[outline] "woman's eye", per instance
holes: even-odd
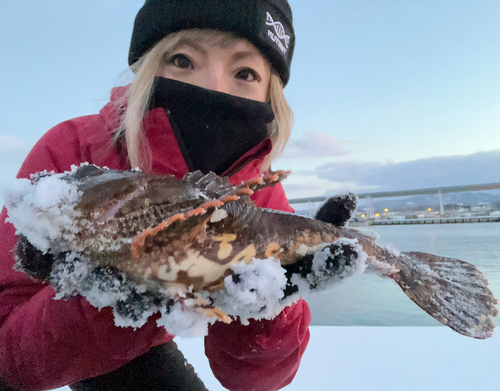
[[[237,78],[244,81],[250,81],[248,82],[255,81],[260,81],[260,78],[258,74],[253,70],[249,68],[248,68],[240,70],[236,75],[236,79]]]
[[[194,69],[192,61],[185,55],[181,54],[177,54],[173,56],[172,56],[168,62],[179,68],[184,69]]]

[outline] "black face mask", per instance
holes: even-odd
[[[275,118],[270,104],[242,98],[188,84],[174,80],[157,77],[153,86],[150,109],[163,108],[167,114],[185,160],[190,171],[199,170],[205,173],[212,171],[219,175],[224,174],[242,156],[257,145],[268,136],[267,125]]]

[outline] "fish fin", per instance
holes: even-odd
[[[211,199],[217,199],[234,191],[234,187],[229,181],[227,177],[221,177],[214,173],[210,171],[207,175],[198,170],[193,172],[188,173],[184,176],[182,180],[187,183],[199,189],[204,193]]]
[[[184,233],[189,232],[191,237],[193,237],[200,233],[200,230],[203,230],[210,217],[204,216],[207,212],[207,210],[200,207],[185,213],[180,213],[172,216],[163,222],[154,227],[142,231],[133,238],[131,246],[131,253],[133,258],[139,259],[149,245],[154,245],[154,240],[159,240],[163,242],[168,242],[170,238],[178,237]],[[168,231],[168,238],[163,237]],[[160,232],[164,235],[160,238]]]
[[[287,283],[284,293],[284,299],[296,293],[303,295],[313,291],[320,291],[328,288],[340,283],[343,279],[351,276],[358,271],[362,249],[357,243],[340,240],[323,246],[313,253],[307,254],[301,257],[298,262],[291,264],[281,266],[286,270],[285,275],[287,279]]]
[[[138,259],[142,254],[149,241],[153,242],[156,236],[161,232],[166,232],[168,229],[170,237],[179,236],[184,233],[189,232],[189,237],[194,238],[204,229],[216,209],[230,202],[238,201],[241,197],[239,194],[247,194],[245,193],[240,193],[238,189],[233,189],[232,193],[224,196],[216,200],[209,200],[205,202],[197,207],[186,212],[178,213],[171,216],[167,219],[154,227],[146,229],[136,234],[132,241],[131,248],[131,253],[133,258]],[[176,223],[180,223],[175,226],[176,229],[170,228]]]
[[[250,179],[241,183],[237,188],[246,188],[250,189],[255,192],[267,187],[271,187],[284,180],[290,175],[290,171],[279,170],[277,171],[271,171],[261,176]]]
[[[457,259],[441,257],[430,254],[415,252],[404,252],[399,258],[398,262],[394,266],[400,271],[388,275],[394,279],[412,301],[437,320],[460,334],[479,339],[485,339],[491,337],[495,327],[492,318],[498,315],[498,310],[494,307],[498,303],[488,286],[488,282],[481,272],[472,264]]]
[[[226,196],[234,195],[245,196],[250,196],[256,191],[263,189],[263,188],[273,186],[277,183],[282,181],[287,178],[291,171],[277,170],[279,171],[271,171],[258,177],[245,181],[238,185],[234,186],[230,183],[227,177],[221,177],[212,172],[204,174],[200,171],[196,171],[188,173],[183,177],[183,181],[199,189],[211,199],[220,199]]]
[[[214,307],[211,302],[208,301],[202,297],[196,291],[191,293],[181,293],[183,294],[176,293],[173,298],[174,300],[179,302],[184,311],[188,312],[193,310],[204,315],[209,318],[214,318],[227,324],[232,323],[232,318],[228,315],[221,309],[218,307]]]

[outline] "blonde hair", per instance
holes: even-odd
[[[137,61],[131,68],[136,75],[124,99],[127,107],[121,119],[121,124],[117,131],[117,137],[125,136],[129,161],[132,168],[138,167],[145,171],[151,171],[151,151],[142,126],[143,120],[149,109],[152,87],[159,68],[164,58],[182,41],[187,39],[210,44],[217,47],[227,47],[241,39],[234,34],[215,30],[190,29],[170,34],[158,43]],[[268,97],[271,103],[275,118],[268,126],[269,136],[273,143],[273,148],[270,154],[266,157],[262,170],[266,170],[274,159],[282,152],[290,136],[293,119],[292,112],[283,94],[283,87],[280,77],[272,70],[268,93]],[[123,101],[117,103],[124,105]]]

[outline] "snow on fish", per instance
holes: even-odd
[[[152,313],[159,311],[162,315],[157,324],[180,336],[205,334],[207,324],[217,321],[230,322],[237,316],[244,323],[250,318],[271,318],[300,296],[332,286],[357,272],[368,271],[394,280],[411,300],[434,318],[461,334],[480,339],[493,335],[497,301],[488,287],[488,282],[474,265],[460,260],[417,252],[400,252],[378,245],[374,233],[344,226],[355,208],[356,198],[351,194],[330,199],[322,206],[315,219],[255,207],[250,197],[254,192],[283,180],[289,173],[281,171],[273,172],[235,186],[214,174],[188,173],[181,181],[172,176],[148,174],[137,171],[117,171],[86,164],[62,174],[38,173],[29,180],[19,180],[6,197],[9,220],[16,228],[18,236],[16,268],[33,277],[49,281],[57,292],[57,298],[67,298],[81,294],[95,307],[113,306],[116,325],[140,327]]]

